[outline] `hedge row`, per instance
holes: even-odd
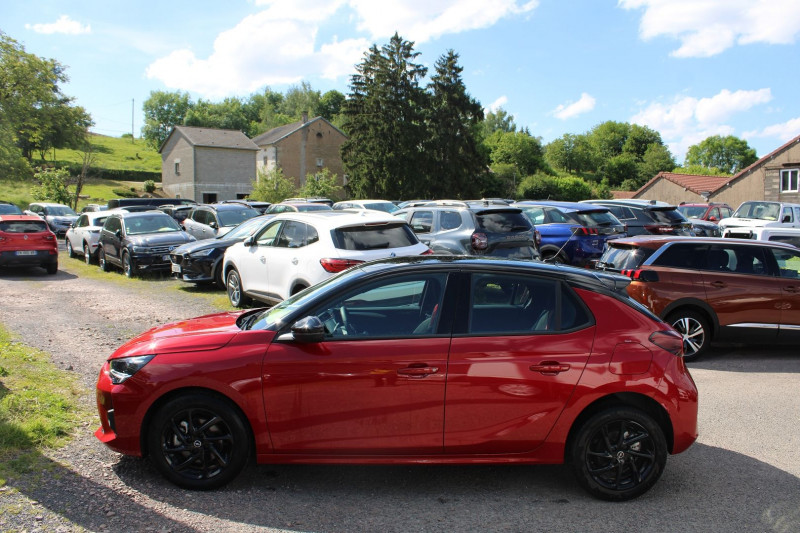
[[[149,180],[159,183],[161,182],[161,173],[157,172],[133,170],[113,169],[98,168],[92,167],[88,171],[88,176],[103,179],[122,181],[132,181],[143,182]],[[58,166],[69,170],[70,174],[74,176],[79,175],[82,170],[81,164],[60,162]]]

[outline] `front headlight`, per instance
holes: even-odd
[[[139,246],[133,246],[131,250],[135,253],[150,253],[150,249],[149,247]]]
[[[110,369],[109,376],[113,384],[121,384],[136,373],[155,357],[155,353],[151,355],[146,355],[115,359],[111,360],[109,364]]]
[[[208,248],[200,250],[190,253],[189,256],[193,258],[205,257],[210,255],[214,252],[214,248]]]

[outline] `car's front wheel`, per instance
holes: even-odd
[[[697,312],[689,310],[679,310],[672,313],[668,316],[666,321],[674,327],[683,337],[684,355],[684,359],[688,361],[694,360],[701,356],[707,349],[711,341],[711,334],[710,327],[707,320]]]
[[[121,260],[123,273],[129,278],[134,277],[136,273],[136,269],[130,256],[129,252],[123,252]]]
[[[663,432],[653,418],[641,411],[627,407],[616,407],[597,413],[582,425],[575,438],[571,451],[573,467],[579,483],[593,496],[610,501],[623,501],[637,497],[649,490],[658,480],[666,464],[667,446]]]
[[[76,254],[74,250],[71,242],[69,238],[65,238],[65,245],[67,253],[69,258],[75,258]]]
[[[227,292],[231,305],[237,308],[247,306],[250,300],[244,293],[242,287],[241,278],[238,272],[234,267],[228,272],[226,286]]]
[[[197,490],[207,490],[219,487],[229,482],[237,476],[249,460],[251,449],[251,441],[246,423],[240,411],[224,399],[205,394],[196,393],[183,395],[169,401],[157,411],[149,427],[147,438],[149,455],[156,468],[170,481],[183,488]]]

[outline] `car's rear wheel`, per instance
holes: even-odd
[[[171,400],[159,409],[152,420],[147,437],[148,451],[154,465],[169,481],[183,488],[197,490],[207,490],[219,487],[229,482],[237,476],[250,458],[251,442],[245,420],[239,410],[223,399],[211,395],[195,393],[183,395]]]
[[[123,273],[129,278],[134,277],[136,273],[136,269],[130,256],[129,252],[123,252],[121,260]]]
[[[50,275],[54,275],[57,273],[58,269],[58,263],[54,262],[52,263],[47,264],[46,269],[47,273]]]
[[[701,314],[687,309],[675,311],[668,316],[666,321],[674,327],[683,337],[684,355],[684,359],[688,361],[694,360],[701,356],[707,349],[711,340],[711,331],[708,322]]]
[[[98,264],[101,271],[106,272],[110,272],[110,266],[107,261],[105,253],[102,247],[98,247]]]
[[[643,412],[629,407],[616,407],[598,413],[585,422],[576,435],[571,451],[571,457],[575,474],[581,486],[594,496],[604,500],[623,501],[637,497],[649,490],[658,480],[666,464],[667,446],[662,430],[652,418]]]
[[[74,250],[71,242],[70,239],[65,237],[65,245],[67,253],[69,258],[75,258],[76,254]]]
[[[545,251],[541,252],[542,261],[555,264],[564,264],[568,261],[556,251],[548,250],[550,251]]]
[[[232,306],[239,308],[248,305],[250,300],[244,293],[242,289],[242,285],[240,276],[238,272],[235,268],[232,268],[227,275],[226,287],[229,300]]]
[[[90,265],[92,262],[92,255],[90,251],[90,248],[88,243],[84,243],[83,246],[84,260],[87,265]]]

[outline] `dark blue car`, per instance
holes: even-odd
[[[562,263],[578,266],[585,266],[588,262],[601,256],[608,240],[626,236],[625,227],[607,208],[590,204],[554,201],[520,201],[511,205],[522,209],[534,225],[541,236],[540,251],[542,259],[549,262]]]

